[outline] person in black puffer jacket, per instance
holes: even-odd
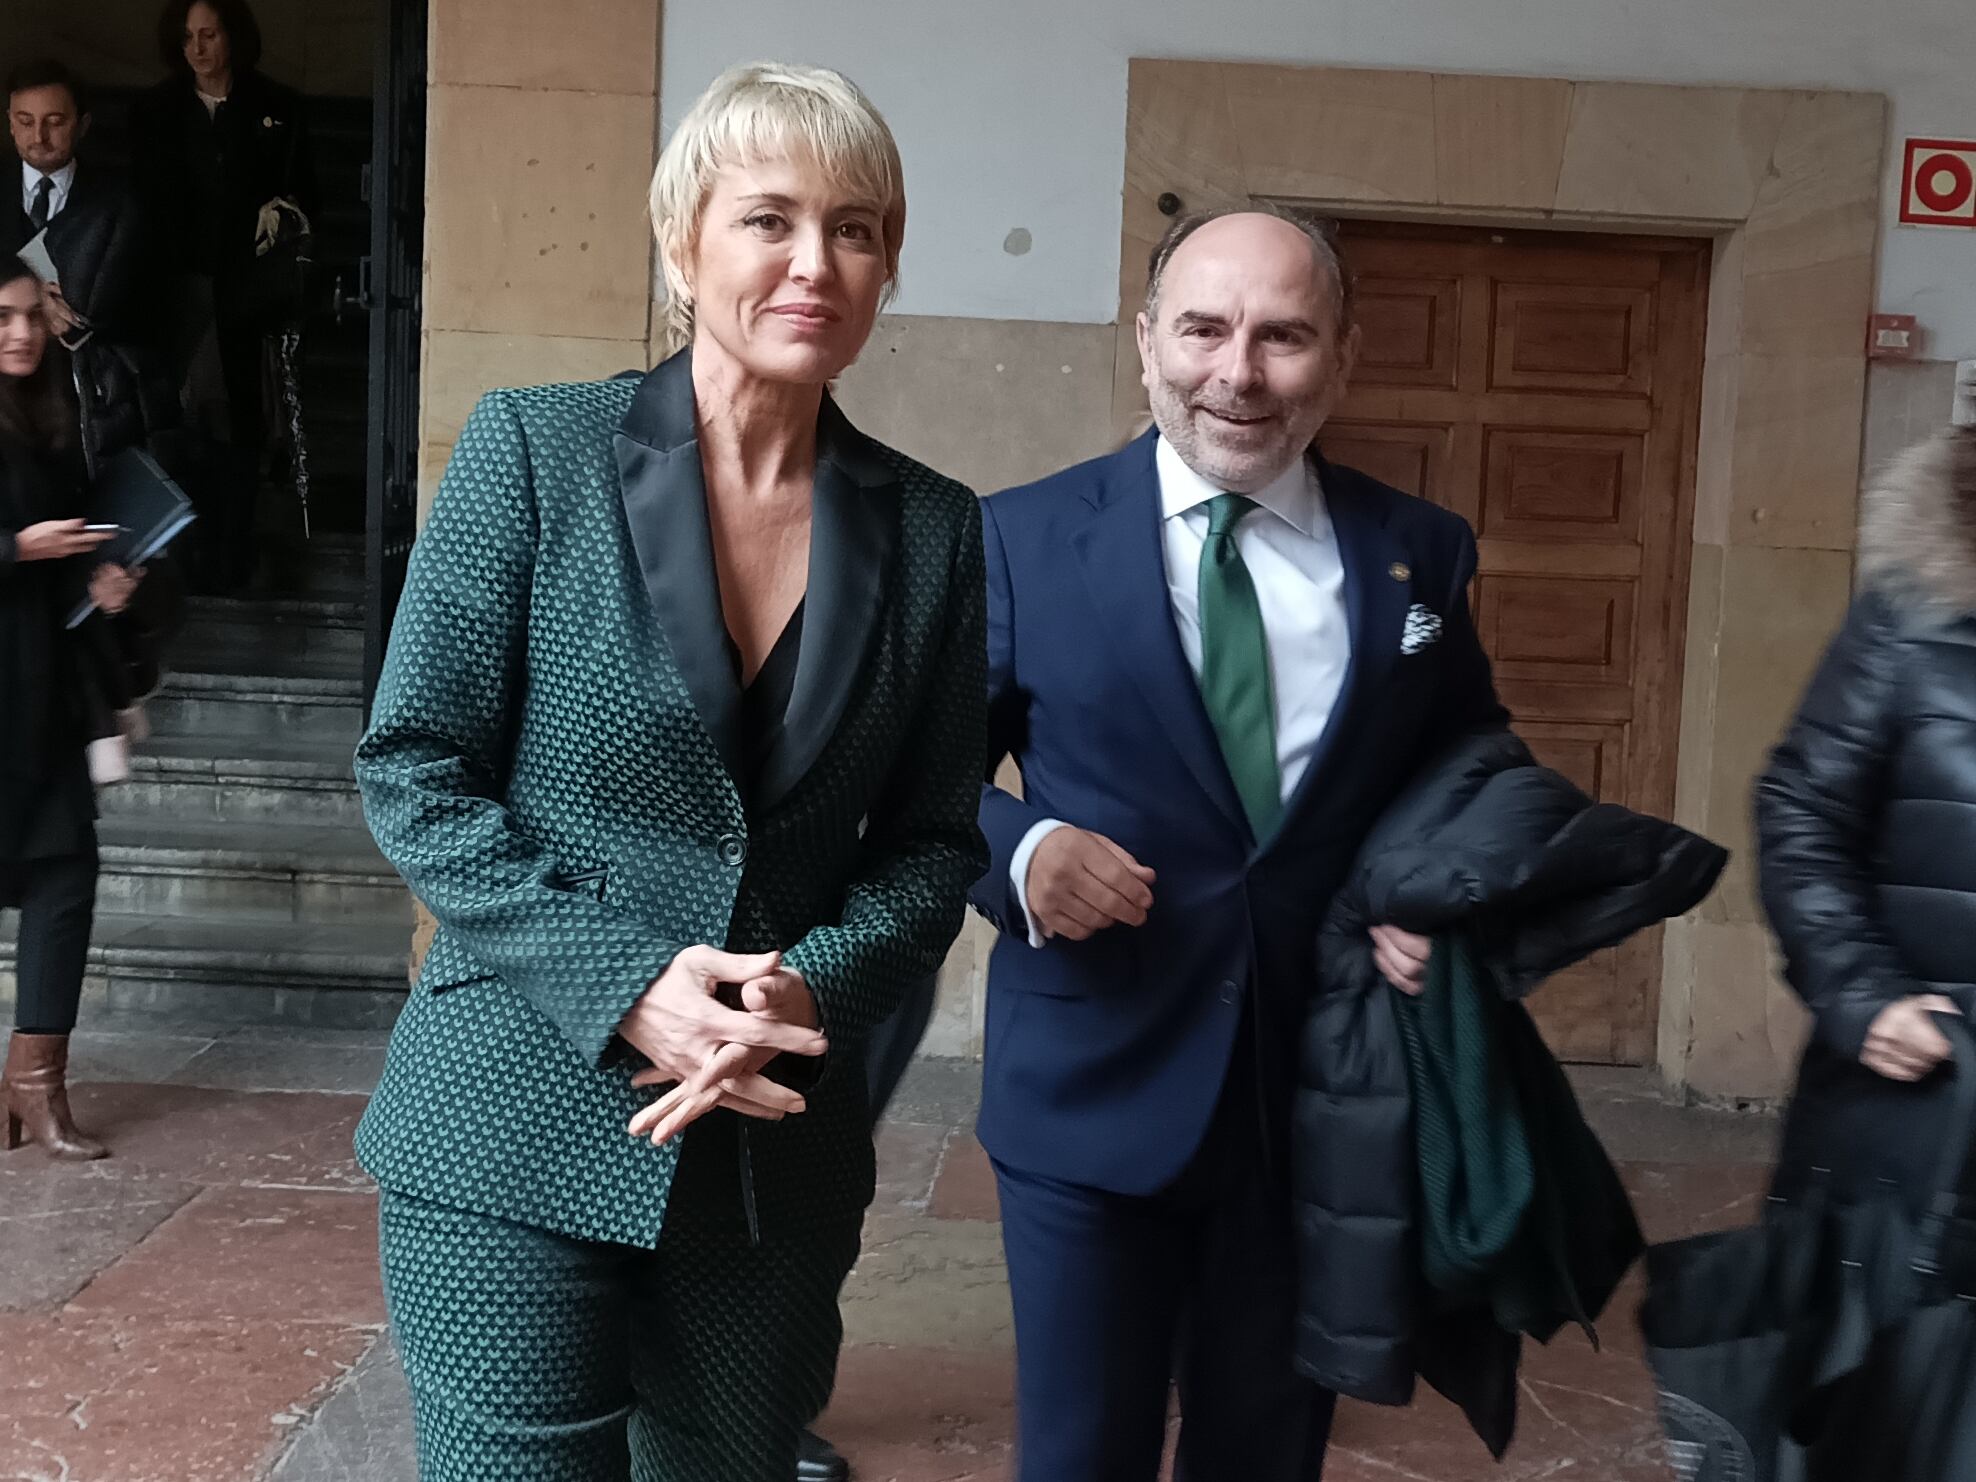
[[[1537,765],[1524,743],[1505,729],[1461,737],[1381,815],[1327,916],[1317,949],[1320,982],[1302,1031],[1291,1150],[1298,1266],[1297,1367],[1308,1377],[1347,1396],[1392,1406],[1409,1402],[1419,1373],[1464,1409],[1481,1438],[1500,1456],[1514,1427],[1518,1337],[1496,1328],[1487,1311],[1451,1313],[1425,1289],[1420,1249],[1423,1208],[1409,1065],[1397,991],[1381,978],[1366,931],[1380,920],[1438,939],[1462,933],[1501,994],[1514,1001],[1575,961],[1700,902],[1727,860],[1721,848],[1673,824],[1589,799],[1560,774]],[[1609,1179],[1604,1187],[1562,1189],[1575,1243],[1603,1286],[1601,1302],[1638,1246],[1629,1209],[1572,1210],[1573,1196],[1625,1199]]]
[[[1943,1101],[1920,1084],[1950,1053],[1950,1044],[1928,1017],[1931,1011],[1976,1012],[1976,427],[1947,430],[1906,453],[1868,493],[1863,508],[1859,591],[1797,714],[1754,790],[1761,894],[1792,985],[1811,1010],[1812,1023],[1787,1124],[1776,1184],[1785,1198],[1828,1176],[1840,1198],[1896,1185],[1918,1203],[1929,1193],[1942,1129],[1929,1127]]]

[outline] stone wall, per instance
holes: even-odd
[[[659,19],[653,0],[433,0],[431,15],[421,489],[428,503],[453,442],[480,392],[494,387],[602,377],[647,363],[654,260],[642,202],[655,160]]]

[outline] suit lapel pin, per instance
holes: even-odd
[[[1388,571],[1391,578],[1398,582],[1408,582],[1411,577],[1411,567],[1406,563],[1396,561],[1389,566]]]

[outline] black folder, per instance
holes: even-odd
[[[154,459],[139,449],[128,449],[114,456],[100,471],[87,501],[89,523],[123,526],[119,535],[93,552],[96,561],[135,569],[163,552],[196,518],[190,500]],[[68,627],[78,626],[94,609],[94,603],[86,597],[69,616]]]

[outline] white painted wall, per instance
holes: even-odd
[[[1967,0],[751,0],[672,0],[666,5],[662,105],[668,127],[723,67],[768,56],[837,66],[856,78],[886,114],[902,144],[911,206],[900,313],[1104,323],[1115,315],[1128,58],[1158,56],[1707,84],[1846,88],[1883,92],[1893,100],[1879,310],[1917,314],[1930,334],[1924,353],[1934,360],[1976,356],[1976,231],[1897,227],[1898,140],[1907,134],[1976,138],[1976,5]],[[1031,234],[1032,250],[1012,256],[1003,245],[1015,228]]]

